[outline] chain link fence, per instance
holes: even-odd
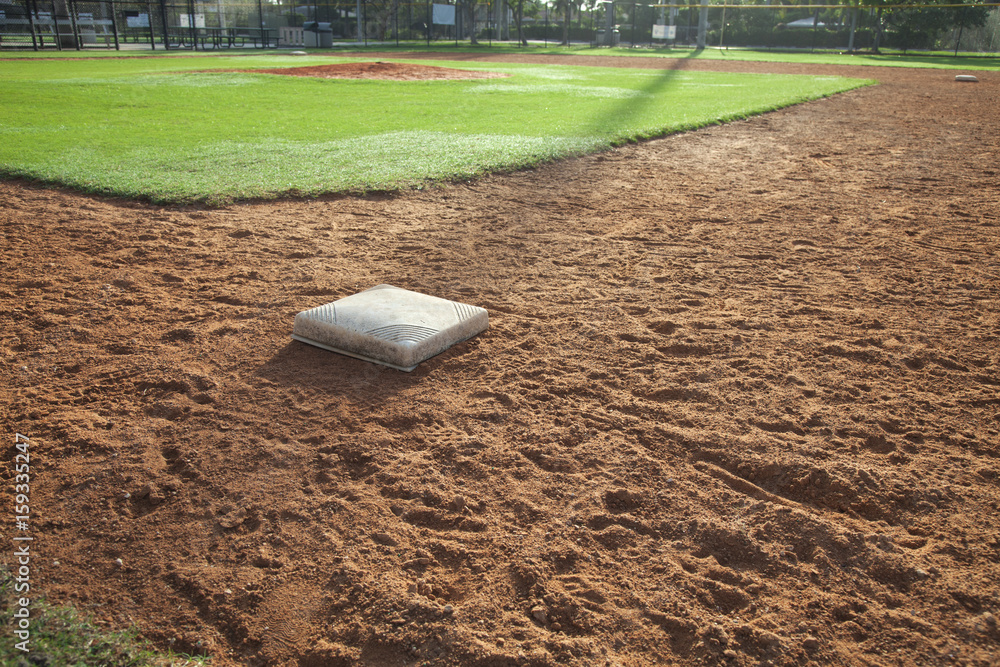
[[[207,50],[240,47],[322,47],[340,39],[354,42],[470,39],[476,35],[492,40],[491,33],[507,35],[512,12],[506,5],[484,3],[456,5],[444,24],[434,19],[439,3],[374,0],[331,0],[302,4],[289,0],[0,0],[0,49],[66,50],[147,48]]]
[[[150,49],[187,48],[205,49],[240,46],[276,46],[276,32],[267,30],[262,23],[263,11],[259,1],[213,3],[195,2],[156,2],[103,0],[95,1],[69,0],[0,0],[0,48],[78,50],[98,48],[105,49],[144,48]]]
[[[337,42],[369,43],[460,41],[487,44],[494,42],[644,46],[693,46],[698,42],[699,5],[662,6],[619,0],[613,3],[592,0],[571,6],[569,21],[563,12],[565,0],[548,5],[526,0],[454,0],[453,6],[431,1],[371,0],[317,0],[308,4],[293,0],[0,0],[0,49],[71,50],[98,49],[153,49],[302,48],[331,46]],[[981,7],[938,9],[917,6],[884,12],[875,8],[764,6],[758,5],[736,8],[709,7],[705,44],[710,47],[747,47],[771,49],[906,50],[949,49],[989,53],[1000,51],[1000,10]]]

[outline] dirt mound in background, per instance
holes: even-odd
[[[465,70],[444,67],[428,66],[377,61],[377,62],[346,63],[289,68],[274,68],[244,71],[255,73],[301,76],[336,79],[426,80],[473,79],[501,78],[510,76],[502,73]]]
[[[32,590],[93,613],[111,627],[137,626],[162,647],[213,654],[216,665],[896,664],[994,664],[1000,647],[1000,350],[1000,140],[987,121],[997,115],[1000,75],[983,72],[980,84],[955,84],[955,72],[858,68],[883,84],[739,122],[518,173],[400,195],[236,205],[221,209],[151,206],[0,182],[5,283],[0,290],[0,412],[10,443],[2,478],[12,490],[14,431],[31,435]],[[488,308],[491,328],[405,374],[289,340],[295,313],[383,282]],[[784,66],[740,64],[747,71],[787,70]]]

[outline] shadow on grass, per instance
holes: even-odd
[[[688,68],[689,61],[696,59],[703,51],[695,50],[682,57],[669,61],[669,66],[661,70],[659,76],[653,77],[641,90],[643,95],[625,100],[612,108],[606,113],[599,117],[595,118],[589,132],[594,135],[605,136],[608,126],[628,126],[630,119],[641,116],[650,107],[660,102],[662,94],[675,82],[678,74]],[[628,138],[628,142],[652,137],[642,137]],[[663,131],[652,136],[664,136],[670,132]]]
[[[860,64],[869,65],[886,65],[915,67],[919,68],[931,66],[944,69],[963,69],[967,68],[986,69],[1000,69],[1000,57],[989,55],[974,56],[966,55],[953,56],[947,55],[895,54],[887,53],[876,54],[871,53],[853,53],[848,55]]]

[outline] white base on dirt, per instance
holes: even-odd
[[[485,330],[488,326],[488,314],[485,309],[383,284],[336,301],[296,314],[292,335],[293,339],[325,349],[408,372],[414,370],[419,363]]]
[[[959,82],[978,82],[978,77],[971,75],[956,75],[955,80]]]

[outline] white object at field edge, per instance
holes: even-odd
[[[325,349],[408,372],[413,370],[421,362],[485,330],[488,326],[488,312],[482,308],[383,284],[339,300],[297,313],[291,338]]]
[[[978,77],[971,75],[956,75],[955,80],[961,82],[978,82]]]

